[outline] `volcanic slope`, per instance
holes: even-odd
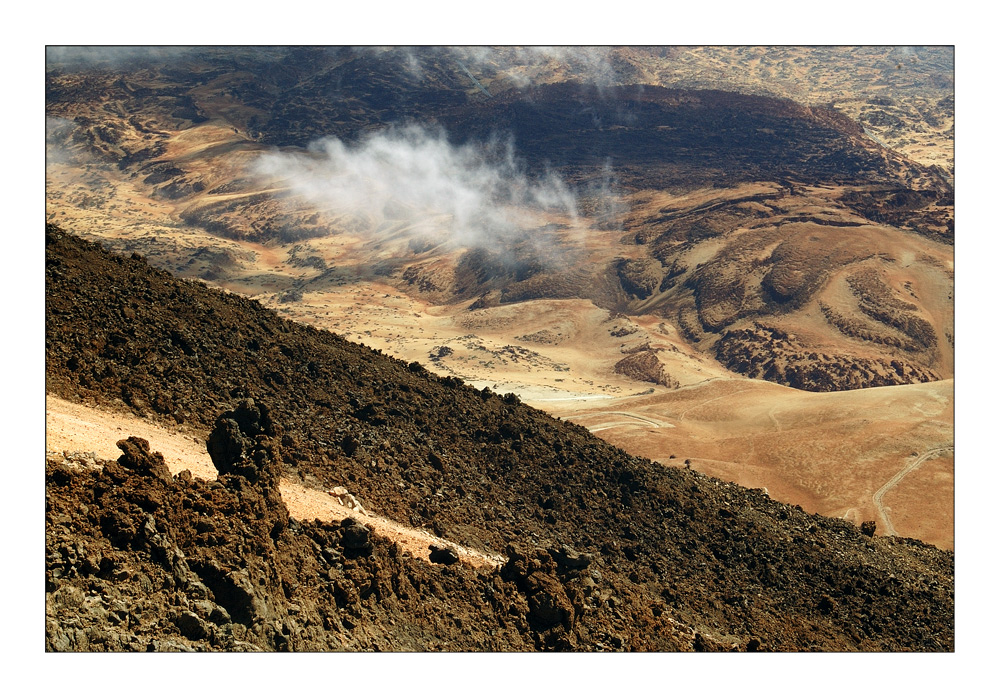
[[[867,535],[848,522],[812,515],[771,500],[764,493],[627,455],[574,425],[563,423],[506,396],[480,391],[311,328],[283,320],[253,301],[172,278],[136,257],[123,259],[51,225],[46,230],[46,358],[48,391],[64,399],[120,407],[165,424],[180,423],[211,440],[220,475],[216,482],[169,474],[153,443],[122,441],[123,456],[97,470],[50,458],[46,471],[46,641],[48,649],[325,649],[950,650],[953,646],[953,555],[913,540]],[[345,483],[371,511],[482,551],[502,552],[507,561],[495,571],[418,561],[353,522],[336,525],[290,519],[276,485],[280,475],[319,490]]]

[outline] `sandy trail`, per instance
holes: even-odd
[[[147,439],[152,450],[161,452],[171,473],[176,474],[186,469],[195,477],[213,481],[218,475],[207,452],[204,435],[191,431],[163,427],[132,415],[76,404],[48,394],[46,400],[46,453],[55,457],[75,453],[93,454],[98,459],[115,460],[122,454],[115,443],[132,435]],[[415,529],[376,515],[359,513],[340,505],[332,495],[282,479],[281,494],[291,516],[297,519],[338,522],[350,516],[365,525],[375,534],[396,541],[402,550],[419,559],[428,560],[430,544],[451,547],[457,552],[461,561],[474,567],[502,565],[505,560],[502,556],[471,549],[437,537],[422,529]]]
[[[947,446],[928,450],[918,456],[895,475],[873,495],[872,500],[885,528],[883,535],[890,536],[898,535],[891,522],[888,511],[884,508],[882,500],[886,493],[894,487],[909,473],[917,468],[927,460],[942,453],[953,450],[955,446]]]
[[[770,408],[767,415],[769,419],[772,423],[775,428],[775,432],[781,432],[782,428],[775,415],[776,410],[778,409],[778,404]]]
[[[593,433],[616,427],[629,425],[634,426],[638,425],[647,426],[654,428],[672,428],[674,425],[667,422],[663,422],[631,412],[621,411],[601,411],[597,412],[580,413],[590,417],[601,415],[610,415],[624,417],[635,421],[621,420],[608,422],[604,422],[587,427],[590,432]],[[569,419],[574,419],[578,415],[569,415]]]

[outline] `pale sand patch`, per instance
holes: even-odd
[[[46,453],[55,456],[75,452],[92,453],[99,459],[116,460],[121,454],[115,443],[132,435],[148,440],[151,450],[161,452],[171,473],[176,474],[186,469],[195,477],[213,481],[218,475],[207,452],[204,436],[163,427],[129,414],[80,405],[47,394],[46,403]],[[461,561],[474,567],[496,567],[506,561],[502,556],[474,550],[435,536],[421,529],[415,529],[376,515],[359,513],[342,506],[331,495],[283,479],[280,487],[283,499],[292,517],[297,519],[339,522],[348,517],[352,517],[366,526],[375,534],[395,541],[403,551],[418,559],[428,560],[431,544],[451,547],[457,552]]]
[[[93,452],[98,459],[117,460],[122,454],[116,443],[133,435],[146,439],[153,450],[161,452],[171,472],[175,474],[185,469],[190,470],[193,476],[208,480],[216,479],[217,472],[208,454],[204,436],[165,428],[127,413],[104,410],[73,403],[51,395],[46,395],[46,453],[70,451]]]
[[[388,519],[374,515],[355,512],[339,504],[334,497],[323,492],[292,483],[283,480],[281,487],[282,497],[291,514],[301,520],[315,519],[338,522],[350,517],[363,524],[375,534],[395,541],[401,548],[416,558],[428,560],[431,544],[453,548],[458,554],[460,559],[475,567],[481,567],[485,565],[496,566],[503,564],[505,558],[499,555],[485,553],[464,547],[433,535],[421,529],[410,528]]]

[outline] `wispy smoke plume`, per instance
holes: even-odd
[[[46,115],[45,125],[46,133],[46,164],[51,165],[63,163],[80,162],[86,160],[85,156],[80,152],[72,153],[68,148],[71,134],[76,127],[75,123],[67,119],[54,116]]]
[[[46,68],[78,68],[83,67],[116,69],[147,64],[159,64],[172,62],[194,53],[197,49],[185,47],[163,46],[46,46]]]
[[[554,76],[561,80],[575,80],[599,87],[622,83],[624,78],[614,66],[613,54],[615,49],[608,47],[590,46],[576,47],[570,46],[488,47],[465,46],[461,47],[431,47],[401,48],[405,57],[405,68],[412,76],[420,76],[422,72],[422,62],[427,59],[438,59],[444,54],[476,75],[504,81],[516,87],[525,88],[537,81],[546,82]],[[380,49],[358,49],[362,51],[376,52]]]
[[[453,246],[501,249],[507,242],[556,219],[573,226],[578,214],[576,196],[556,174],[530,179],[517,161],[512,145],[496,141],[485,145],[452,145],[443,131],[410,126],[372,134],[355,145],[348,145],[333,137],[312,143],[308,153],[273,152],[264,155],[255,163],[255,174],[287,188],[291,196],[304,198],[318,208],[333,213],[362,213],[386,220],[406,220],[412,233],[439,237]]]

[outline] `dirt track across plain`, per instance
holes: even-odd
[[[877,512],[883,523],[883,535],[895,536],[897,533],[892,524],[889,513],[883,505],[883,498],[887,492],[897,485],[905,476],[931,458],[945,452],[954,450],[954,446],[947,446],[928,450],[918,456],[897,473],[888,481],[873,495],[872,500]]]

